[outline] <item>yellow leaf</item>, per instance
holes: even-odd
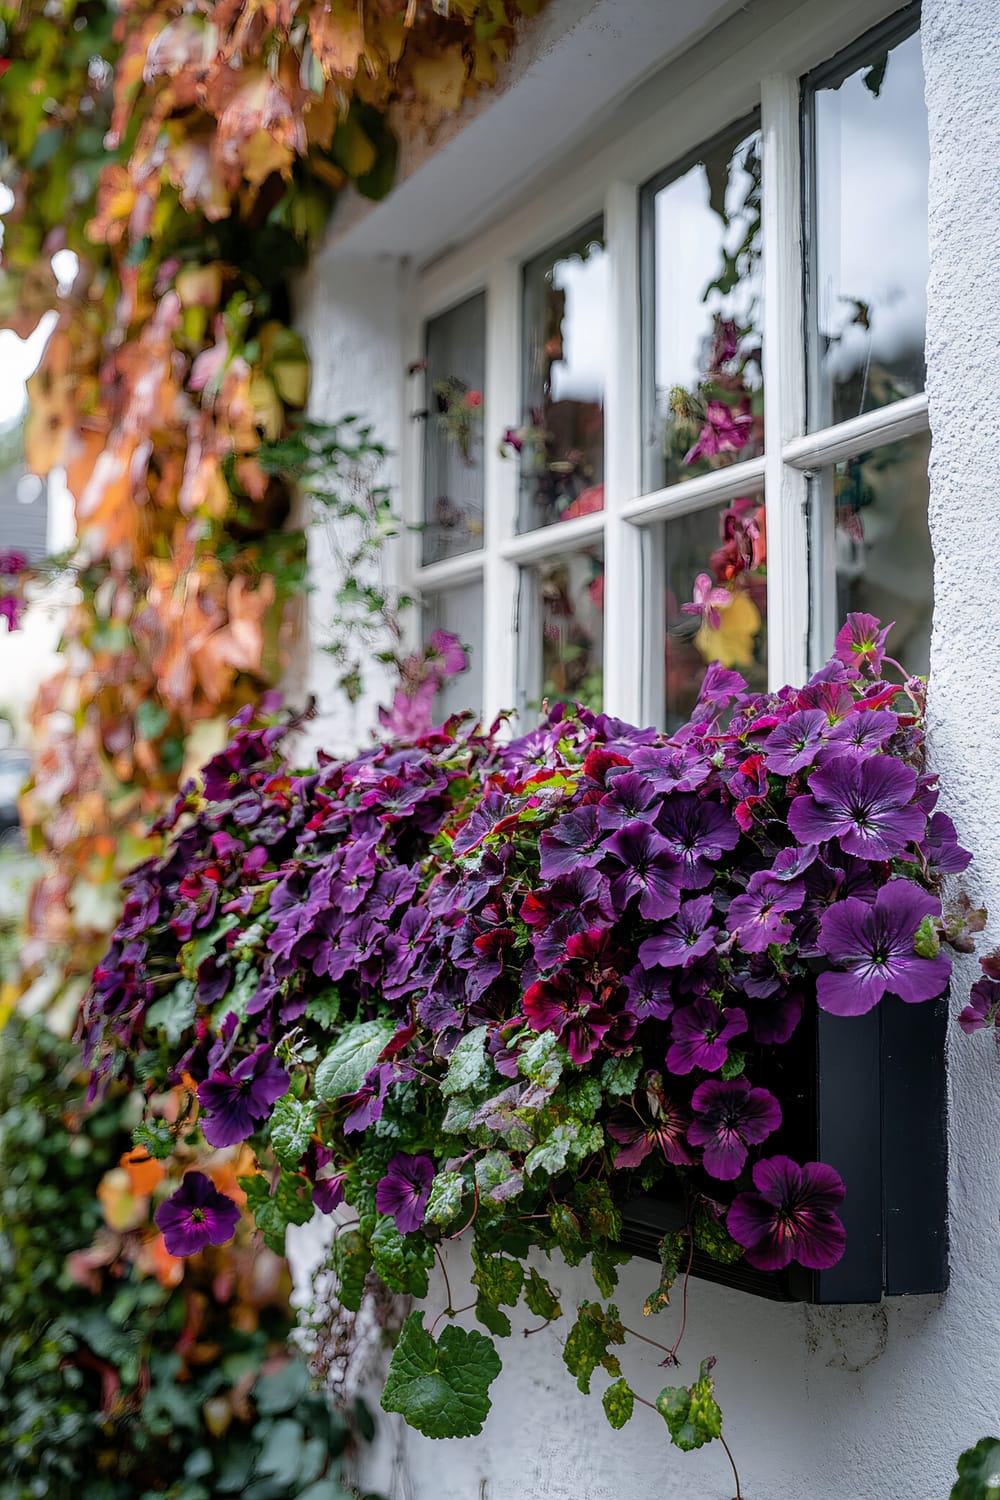
[[[734,593],[731,604],[720,610],[720,629],[714,630],[704,623],[694,641],[705,662],[718,662],[727,668],[750,667],[754,661],[754,645],[762,624],[760,612],[748,594],[739,591]]]
[[[412,78],[415,91],[420,98],[443,111],[454,112],[458,110],[462,102],[467,73],[466,61],[461,47],[456,45],[449,48],[436,56],[415,58],[412,64]]]
[[[312,4],[309,10],[309,35],[313,51],[327,77],[354,78],[365,47],[365,39],[358,0],[326,0],[326,4]]]
[[[260,186],[268,177],[277,172],[290,179],[295,156],[292,148],[279,142],[267,129],[256,129],[245,144],[242,155],[243,174],[247,182],[256,187]]]

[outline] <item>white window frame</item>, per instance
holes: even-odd
[[[482,711],[487,719],[518,702],[518,608],[520,568],[589,544],[602,543],[605,569],[604,711],[632,722],[662,722],[662,673],[641,668],[662,659],[662,615],[647,607],[652,587],[659,587],[655,548],[643,539],[654,523],[758,491],[765,496],[768,543],[768,676],[771,687],[802,680],[817,664],[810,638],[809,476],[868,449],[928,430],[927,401],[924,392],[819,431],[807,432],[803,279],[801,79],[905,7],[899,0],[806,0],[789,14],[788,0],[769,0],[740,14],[664,70],[657,84],[664,103],[597,153],[568,163],[555,190],[531,198],[492,228],[436,261],[419,275],[405,338],[412,360],[422,359],[425,323],[479,291],[486,291],[486,371],[482,412],[485,463],[483,547],[422,566],[420,532],[409,534],[403,584],[416,599],[481,578],[483,589]],[[673,161],[681,161],[726,127],[756,110],[760,113],[762,145],[762,237],[764,276],[764,455],[643,495],[641,427],[640,189]],[[603,215],[609,280],[603,512],[518,534],[519,464],[497,451],[501,432],[521,424],[521,287],[524,262],[599,215]],[[406,519],[414,528],[423,522],[422,447],[426,423],[409,422],[402,458]]]

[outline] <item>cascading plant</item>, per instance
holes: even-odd
[[[510,1333],[509,1310],[521,1301],[543,1322],[560,1316],[559,1295],[528,1251],[590,1264],[601,1299],[581,1303],[563,1358],[584,1392],[599,1365],[613,1377],[603,1401],[611,1425],[623,1426],[637,1401],[656,1406],[681,1449],[722,1436],[709,1359],[690,1386],[668,1386],[651,1402],[629,1386],[615,1352],[629,1334],[614,1304],[623,1203],[634,1194],[667,1189],[686,1204],[683,1227],[662,1241],[662,1276],[646,1307],[659,1312],[695,1250],[762,1269],[830,1267],[843,1252],[842,1181],[828,1164],[792,1160],[784,1148],[783,1106],[765,1066],[812,1008],[859,1016],[889,994],[915,1004],[942,997],[950,981],[949,945],[967,952],[983,918],[966,898],[943,907],[941,881],[969,864],[924,766],[923,683],[886,681],[885,631],[868,615],[849,616],[832,661],[802,688],[752,695],[735,672],[710,668],[693,719],[673,736],[562,707],[513,742],[458,715],[441,728],[296,772],[280,754],[284,724],[237,721],[237,735],[164,819],[168,848],[128,877],[123,917],[84,1008],[83,1034],[95,1071],[140,1077],[149,1095],[184,1082],[189,1108],[172,1124],[150,1113],[135,1138],[159,1157],[197,1126],[211,1149],[251,1141],[263,1169],[241,1181],[266,1243],[281,1248],[286,1224],[337,1213],[332,1255],[342,1305],[357,1308],[371,1272],[392,1289],[425,1299],[443,1240],[465,1238],[472,1251],[475,1319],[493,1336]],[[382,1400],[429,1437],[478,1434],[501,1362],[491,1337],[456,1323],[451,1290],[430,1328],[417,1309],[401,1329]],[[161,1211],[168,1248],[177,1253],[228,1234],[225,1210],[191,1173]]]

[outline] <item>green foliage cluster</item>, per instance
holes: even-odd
[[[67,1268],[67,1258],[108,1236],[96,1191],[106,1166],[128,1147],[133,1101],[127,1092],[114,1092],[86,1116],[75,1048],[50,1033],[41,1019],[13,1015],[0,1040],[0,1500],[206,1500],[237,1495],[249,1500],[351,1500],[337,1460],[352,1437],[352,1424],[315,1389],[303,1359],[283,1352],[294,1319],[286,1306],[262,1308],[254,1320],[238,1319],[234,1300],[217,1294],[210,1273],[188,1266],[180,1286],[164,1285],[121,1257],[82,1281]]]

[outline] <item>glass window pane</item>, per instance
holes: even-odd
[[[687,721],[695,705],[708,664],[717,661],[740,672],[755,692],[767,688],[767,604],[766,539],[762,496],[755,496],[706,508],[663,522],[660,533],[666,629],[664,647],[664,724],[670,731]]]
[[[519,528],[522,532],[604,508],[604,415],[607,320],[607,266],[602,221],[598,220],[525,265],[523,276],[524,310],[523,333],[524,381],[522,427],[508,435],[509,446],[520,449],[521,470]]]
[[[545,700],[550,708],[557,702],[580,702],[590,709],[601,710],[603,699],[603,644],[604,572],[603,557],[598,549],[586,549],[522,570],[519,645],[519,710],[537,711]]]
[[[849,611],[863,611],[895,625],[888,639],[888,651],[910,672],[924,674],[928,671],[933,601],[933,560],[927,520],[930,435],[925,433],[863,453],[821,473],[813,481],[814,524],[821,530],[815,549],[825,572],[816,591],[819,606],[817,659],[825,659],[832,650],[834,635]]]
[[[485,366],[486,293],[481,293],[428,322],[426,332],[426,429],[424,447],[424,504],[423,563],[429,563],[477,549],[483,545],[484,452],[482,427]]]
[[[876,43],[806,91],[812,129],[812,197],[808,260],[811,298],[810,421],[813,431],[921,391],[925,383],[924,340],[928,262],[928,140],[919,33],[892,46]]]
[[[441,722],[454,713],[468,709],[478,715],[482,713],[483,659],[483,593],[481,581],[472,582],[425,596],[424,612],[425,640],[435,631],[445,631],[458,638],[465,650],[468,666],[465,672],[445,680],[435,699],[435,720]]]
[[[652,331],[645,350],[646,380],[644,480],[646,492],[758,455],[763,451],[763,398],[761,360],[763,299],[760,131],[744,123],[720,136],[662,186],[651,184],[644,194],[645,235],[648,254],[645,282],[653,297]]]

